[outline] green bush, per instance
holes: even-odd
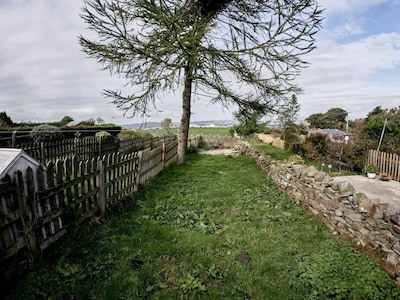
[[[366,168],[368,173],[376,173],[374,174],[378,173],[378,166],[374,164],[370,163],[372,164],[367,165],[367,167]]]
[[[103,130],[104,131],[100,131],[95,134],[96,137],[108,137],[112,135],[108,132]]]
[[[261,124],[242,124],[234,125],[229,129],[229,133],[231,136],[235,136],[234,135],[235,130],[237,134],[241,136],[247,136],[251,135],[255,133],[263,132],[265,127],[265,124],[263,123]]]
[[[303,155],[306,159],[318,162],[322,162],[326,156],[328,151],[328,140],[326,135],[324,134],[312,134],[307,137],[305,143],[303,144],[302,151],[304,151]]]
[[[299,155],[293,155],[291,156],[287,159],[288,164],[289,163],[299,164],[303,165],[305,162],[303,158]]]
[[[49,142],[59,140],[63,138],[63,135],[60,129],[60,128],[46,124],[42,124],[44,125],[35,126],[32,130],[31,129],[30,136],[35,144],[41,143],[44,142]]]
[[[120,139],[128,139],[136,137],[138,137],[142,134],[136,130],[132,129],[123,129],[125,130],[121,130],[117,137]]]

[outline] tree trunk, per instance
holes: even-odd
[[[186,159],[187,147],[189,131],[191,112],[191,96],[192,92],[193,70],[193,61],[190,57],[187,64],[185,68],[185,77],[183,94],[182,105],[182,114],[180,127],[178,139],[177,163],[181,165],[185,163]]]

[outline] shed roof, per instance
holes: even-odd
[[[28,161],[29,164],[36,166],[40,164],[34,159],[27,154],[21,149],[5,148],[0,148],[0,179],[4,177],[17,161],[21,158],[22,158],[27,161]]]

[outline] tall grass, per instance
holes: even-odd
[[[133,202],[114,215],[110,215],[102,225],[84,226],[45,259],[41,266],[34,271],[8,284],[8,293],[5,299],[399,299],[400,294],[389,277],[367,257],[359,253],[348,243],[333,238],[326,228],[314,217],[303,213],[299,206],[277,189],[276,185],[248,157],[212,156],[193,154],[188,156],[186,167],[173,165],[143,187],[135,197]]]

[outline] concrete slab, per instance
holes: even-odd
[[[365,176],[359,175],[355,175],[351,176],[344,176],[334,177],[334,181],[340,181],[347,180],[354,188],[358,192],[364,193],[368,198],[375,199],[380,199],[382,203],[387,203],[395,210],[400,212],[400,182],[394,181],[383,181],[376,178],[375,179],[371,179]]]
[[[214,149],[212,150],[201,150],[200,149],[199,154],[216,155],[239,155],[239,152],[237,150],[229,149]]]

